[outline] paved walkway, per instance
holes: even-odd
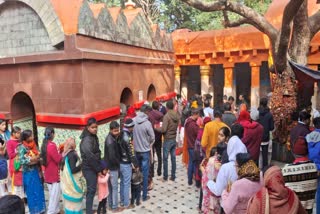
[[[126,214],[131,213],[147,214],[151,213],[158,214],[164,213],[177,214],[195,214],[199,213],[197,210],[200,192],[200,190],[194,186],[196,185],[190,186],[187,183],[187,170],[182,164],[181,160],[181,156],[177,156],[177,165],[176,178],[175,182],[169,180],[166,182],[162,182],[162,176],[157,176],[153,178],[154,186],[153,190],[149,191],[150,198],[147,202],[142,202],[140,206],[137,206],[133,209],[125,210],[120,213]],[[97,210],[98,202],[97,198],[95,198],[94,210]],[[49,192],[45,191],[46,201],[48,204],[48,193]],[[169,156],[169,177],[171,167],[170,160]],[[61,204],[61,210],[63,210],[62,203]],[[85,201],[83,206],[85,208]],[[112,213],[109,210],[108,213]],[[29,213],[27,208],[27,213]]]

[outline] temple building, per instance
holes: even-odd
[[[268,37],[252,26],[244,26],[218,30],[192,32],[187,29],[181,29],[173,32],[174,47],[176,60],[175,65],[175,91],[182,94],[186,99],[195,94],[202,94],[209,93],[213,95],[214,99],[214,105],[218,105],[222,103],[223,95],[232,96],[238,99],[239,95],[243,94],[249,103],[253,106],[258,107],[260,98],[265,96],[272,91],[268,63],[270,44]],[[282,14],[289,0],[274,0],[265,14],[266,19],[275,27],[280,28],[282,21]],[[311,42],[310,47],[310,53],[308,59],[308,66],[314,70],[319,70],[318,67],[320,63],[320,34],[318,33]],[[309,16],[319,10],[320,6],[316,4],[316,0],[309,0]],[[314,95],[313,103],[315,106],[316,100]],[[316,89],[314,93],[320,93]]]
[[[129,2],[125,9],[117,8],[107,8],[105,4],[92,4],[84,0],[0,0],[0,60],[1,92],[0,113],[1,118],[10,119],[16,125],[34,130],[35,137],[39,136],[39,140],[43,140],[43,128],[49,125],[56,128],[56,142],[61,143],[68,137],[75,137],[78,142],[81,130],[89,117],[94,117],[101,123],[99,134],[100,141],[103,142],[108,130],[107,122],[114,118],[119,118],[121,105],[123,112],[128,105],[138,108],[144,101],[157,99],[166,100],[175,96],[174,89],[174,61],[173,46],[171,35],[162,32],[157,25],[150,25],[140,9]]]

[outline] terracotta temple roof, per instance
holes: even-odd
[[[173,45],[171,35],[161,32],[158,26],[155,27],[150,25],[143,13],[141,8],[123,9],[118,7],[112,8],[107,8],[105,4],[101,3],[97,4],[93,3],[89,3],[85,0],[68,0],[68,3],[64,0],[50,0],[55,11],[61,23],[65,35],[80,34],[101,39],[142,47],[173,52]]]
[[[201,53],[224,52],[241,51],[252,50],[269,49],[270,43],[267,36],[259,31],[255,27],[249,26],[243,26],[241,27],[237,27],[218,30],[202,31],[192,32],[187,29],[182,29],[174,31],[172,35],[174,42],[175,55],[196,54]],[[283,11],[289,0],[274,0],[271,4],[265,15],[265,16],[275,27],[279,28],[281,24]],[[313,14],[320,9],[320,5],[316,4],[316,0],[309,0],[308,10],[309,8],[309,16]],[[312,39],[311,46],[320,46],[320,35],[319,33]]]

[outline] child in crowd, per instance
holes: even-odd
[[[142,174],[139,169],[134,169],[136,170],[133,170],[131,182],[131,201],[130,208],[134,208],[135,207],[134,205],[135,201],[137,206],[141,205],[140,204],[141,190],[141,184],[143,179]]]
[[[202,175],[203,200],[202,203],[202,212],[205,214],[211,213],[213,212],[215,214],[220,212],[220,197],[217,197],[213,195],[210,191],[207,186],[207,182],[210,180],[215,180],[218,174],[219,170],[221,166],[221,158],[222,154],[226,147],[222,144],[218,144],[217,147],[213,147],[210,152],[210,158],[208,159],[204,159],[200,166],[200,168],[203,174]]]
[[[11,133],[11,137],[9,141],[7,143],[7,152],[9,159],[9,171],[12,178],[12,194],[19,196],[20,198],[24,198],[23,180],[22,177],[22,169],[20,165],[19,158],[17,154],[17,148],[20,143],[19,141],[21,132],[21,128],[14,126]]]
[[[97,213],[100,214],[106,214],[107,196],[108,198],[109,193],[108,186],[109,172],[108,172],[106,163],[103,161],[101,161],[101,164],[103,167],[104,168],[103,173],[98,176],[98,197],[99,203]]]

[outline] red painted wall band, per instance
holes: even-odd
[[[114,107],[108,109],[83,115],[73,116],[55,115],[37,114],[36,117],[37,122],[42,123],[53,123],[57,124],[76,125],[86,125],[87,120],[91,117],[93,117],[98,121],[99,121],[116,116],[120,115],[120,107]]]
[[[98,121],[104,120],[112,117],[119,116],[120,114],[120,107],[113,107],[100,111],[91,113],[84,115],[70,116],[64,115],[44,114],[38,113],[40,114],[36,114],[36,118],[37,122],[42,123],[53,123],[57,124],[76,125],[86,125],[87,120],[91,117],[94,117]],[[165,101],[175,97],[177,93],[173,92],[167,94],[156,97],[157,102],[158,101]],[[135,109],[140,109],[142,105],[143,105],[145,101],[142,101],[138,102],[133,105]],[[1,119],[1,115],[0,113],[0,117]]]

